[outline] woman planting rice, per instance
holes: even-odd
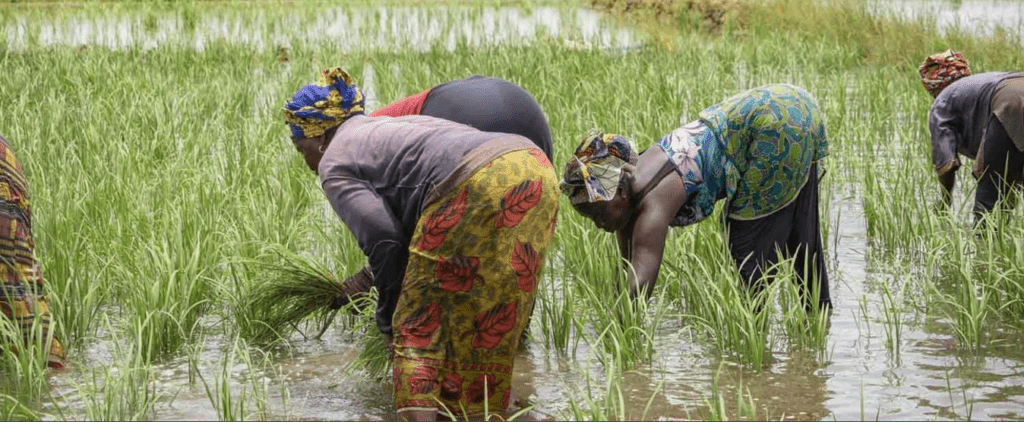
[[[702,220],[712,213],[717,200],[725,199],[724,223],[732,256],[749,288],[760,290],[763,273],[778,259],[777,250],[795,256],[794,266],[808,296],[808,307],[815,302],[823,309],[831,306],[827,274],[823,257],[818,214],[818,161],[828,154],[822,113],[809,93],[792,85],[768,85],[740,93],[700,112],[699,119],[673,131],[638,156],[631,141],[621,136],[599,134],[587,136],[566,165],[561,190],[569,197],[575,209],[606,231],[616,232],[621,255],[633,266],[629,281],[631,297],[649,297],[657,279],[669,226],[685,226]]]
[[[1013,186],[1019,186],[1024,180],[1024,73],[1004,72],[993,72],[971,75],[967,60],[959,52],[948,50],[926,58],[918,68],[924,88],[935,98],[929,114],[929,127],[931,135],[932,158],[943,189],[943,206],[949,208],[957,170],[960,166],[958,154],[976,160],[971,173],[978,181],[973,212],[979,218],[994,208],[997,201]]]
[[[548,159],[552,160],[552,145],[550,129],[546,117],[534,98],[519,86],[501,79],[481,76],[472,76],[465,79],[448,82],[411,96],[401,99],[371,113],[372,117],[389,116],[422,115],[436,117],[468,125],[483,131],[518,134],[529,139],[542,150]],[[367,269],[345,280],[343,288],[345,293],[334,302],[332,308],[337,309],[369,292],[371,275],[371,269]],[[357,311],[359,307],[353,307],[352,311]]]
[[[514,352],[533,306],[537,282],[553,232],[558,205],[557,182],[546,155],[526,138],[512,134],[483,132],[462,124],[427,116],[375,117],[363,115],[363,95],[347,73],[337,68],[325,70],[320,84],[305,86],[285,106],[285,121],[289,124],[295,145],[311,169],[319,173],[326,197],[357,240],[372,269],[372,282],[379,292],[375,323],[393,349],[395,404],[401,418],[432,421],[442,412],[439,403],[460,415],[479,416],[485,408],[499,412],[509,407]]]
[[[384,116],[423,115],[437,117],[468,125],[483,131],[509,133],[521,135],[533,141],[551,161],[552,155],[552,145],[550,129],[542,109],[533,97],[520,87],[510,82],[497,78],[477,76],[472,76],[465,79],[448,82],[411,96],[404,98],[373,112],[370,116]]]
[[[43,287],[43,281],[34,252],[35,245],[32,233],[31,208],[26,179],[18,162],[6,139],[0,136],[0,277],[4,283],[0,293],[0,308],[7,319],[13,321],[25,341],[22,343],[30,347],[37,332],[44,339],[49,338],[50,314]],[[48,366],[61,369],[66,365],[64,349],[55,335],[49,345]],[[41,331],[36,331],[36,318],[40,319]]]

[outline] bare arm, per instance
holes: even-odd
[[[635,299],[642,294],[649,299],[657,280],[663,256],[669,224],[686,199],[685,189],[681,178],[674,173],[666,177],[642,200],[635,220],[619,236],[619,245],[623,258],[632,264],[629,280],[631,299]]]
[[[942,204],[947,210],[950,206],[952,197],[952,191],[955,185],[956,173],[955,169],[954,169],[938,175],[939,181],[943,189],[942,196]]]

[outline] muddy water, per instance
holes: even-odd
[[[735,388],[740,385],[759,410],[758,415],[768,419],[821,420],[1024,419],[1024,353],[1013,343],[989,346],[981,357],[958,353],[955,337],[944,320],[927,320],[912,310],[903,315],[905,326],[898,355],[886,346],[879,284],[900,284],[901,276],[876,267],[867,257],[870,248],[858,201],[836,197],[832,202],[832,222],[842,215],[842,222],[833,228],[829,243],[835,307],[825,360],[802,352],[775,351],[770,367],[756,373],[708,358],[707,345],[695,340],[688,329],[670,321],[660,327],[653,364],[623,373],[619,382],[625,396],[627,419],[706,419],[713,380],[716,376],[730,410],[734,409]],[[344,369],[357,357],[353,339],[347,334],[332,330],[322,341],[296,341],[294,354],[274,361],[282,369],[280,374],[249,374],[246,365],[236,365],[231,376],[239,390],[255,375],[273,378],[270,394],[275,418],[339,420],[375,420],[394,418],[389,383],[349,373]],[[595,400],[604,397],[605,370],[584,341],[573,358],[566,357],[535,344],[522,351],[516,359],[514,385],[522,403],[534,406],[527,419],[549,420],[572,419],[569,402],[584,397],[589,379]],[[169,420],[217,419],[217,414],[203,388],[188,384],[188,363],[181,360],[160,365],[155,371],[163,400],[155,408],[156,419]],[[201,370],[211,377],[221,359],[219,338],[207,339]]]
[[[934,19],[941,28],[959,28],[968,34],[991,34],[997,27],[1001,28],[1018,37],[1024,37],[1024,3],[1014,0],[983,0],[973,1],[951,0],[882,0],[873,3],[873,9],[879,13],[893,13],[900,16],[913,17],[923,16]]]
[[[960,354],[947,321],[926,318],[911,310],[903,315],[906,325],[898,354],[886,348],[880,286],[906,282],[904,271],[872,261],[859,202],[839,197],[833,198],[829,246],[835,306],[825,359],[796,352],[775,351],[770,368],[755,373],[709,358],[708,345],[696,340],[688,328],[667,321],[659,330],[653,364],[624,373],[619,380],[625,397],[627,419],[698,419],[706,417],[714,378],[733,409],[734,387],[742,385],[765,419],[1024,419],[1024,353],[1014,340],[988,347],[983,357]],[[97,45],[111,48],[168,45],[201,51],[211,42],[247,43],[257,47],[290,44],[328,34],[332,46],[345,50],[358,45],[381,49],[432,44],[525,42],[553,36],[570,46],[627,47],[636,42],[630,34],[604,22],[594,12],[536,8],[528,11],[506,8],[437,11],[412,8],[354,10],[338,8],[301,30],[259,13],[254,16],[225,11],[197,17],[174,14],[138,15],[127,19],[103,15],[50,22],[18,21],[0,30],[12,50],[32,45]],[[348,373],[345,368],[356,358],[355,342],[348,333],[332,330],[321,341],[296,341],[292,352],[279,355],[270,366],[280,368],[280,373],[254,373],[251,366],[234,362],[228,371],[233,392],[245,391],[255,380],[268,386],[272,419],[376,420],[394,417],[388,383]],[[535,343],[517,356],[515,386],[522,403],[532,406],[528,419],[569,419],[571,401],[586,396],[603,398],[606,372],[586,343],[580,343],[574,356],[566,357]],[[161,420],[218,419],[218,414],[201,382],[194,383],[187,359],[181,358],[158,365],[153,371],[158,397],[152,417]],[[199,370],[207,382],[214,382],[227,344],[223,338],[210,337],[201,345]],[[53,376],[54,391],[77,420],[75,389],[85,381],[69,370]],[[955,12],[947,3],[905,2],[909,5],[931,5],[952,16],[992,5],[990,18],[1003,18],[1010,2],[963,2]],[[86,360],[99,367],[111,361],[111,346],[100,343],[89,349]],[[403,22],[415,22],[412,30],[388,31]],[[339,42],[343,27],[352,38]],[[363,76],[371,93],[372,77]],[[974,14],[963,14],[962,19],[978,19]]]

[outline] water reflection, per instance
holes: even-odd
[[[901,16],[915,18],[922,17],[935,20],[941,29],[958,28],[969,34],[993,34],[998,27],[1006,30],[1020,38],[1024,37],[1024,3],[1013,0],[980,0],[976,1],[948,0],[884,0],[875,2],[871,5],[877,13],[894,13]]]
[[[193,12],[151,10],[135,13],[91,11],[65,12],[54,17],[31,22],[20,16],[2,23],[8,49],[19,51],[33,46],[86,45],[118,49],[138,47],[148,49],[165,46],[203,51],[212,43],[249,46],[258,50],[271,46],[328,48],[341,53],[370,50],[385,51],[412,50],[421,52],[440,47],[452,52],[459,44],[475,48],[503,44],[528,44],[542,40],[554,39],[588,47],[610,49],[631,47],[639,41],[630,32],[602,19],[598,13],[590,10],[537,7],[528,11],[511,7],[402,7],[386,8],[341,6],[313,10],[283,7],[255,12],[228,8],[215,9],[198,16]]]

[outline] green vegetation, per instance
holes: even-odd
[[[899,277],[882,278],[857,298],[834,286],[865,340],[884,335],[886,349],[899,355],[909,332],[921,332],[926,319],[954,337],[959,353],[995,353],[993,339],[1024,336],[1024,209],[997,212],[984,230],[975,230],[969,212],[974,182],[962,171],[951,212],[935,210],[940,191],[930,164],[926,116],[932,100],[917,81],[916,65],[925,55],[951,47],[964,52],[975,72],[1024,68],[1020,35],[1005,30],[980,38],[964,27],[939,31],[935,21],[873,15],[865,2],[800,0],[736,1],[665,0],[627,9],[618,1],[608,8],[622,22],[652,31],[644,37],[585,36],[583,30],[535,26],[497,42],[463,23],[496,18],[489,5],[453,3],[415,9],[423,25],[411,31],[383,30],[376,25],[398,18],[362,3],[335,5],[266,2],[258,12],[234,3],[86,3],[61,13],[41,3],[0,8],[0,129],[24,165],[33,197],[36,240],[56,329],[74,364],[75,389],[52,398],[40,346],[0,353],[0,414],[10,419],[160,420],[160,405],[174,402],[177,392],[158,389],[155,366],[183,358],[189,369],[188,393],[207,396],[217,418],[229,420],[319,416],[290,413],[288,381],[278,366],[295,344],[333,335],[357,351],[343,375],[389,385],[387,354],[366,306],[360,314],[327,311],[338,279],[366,265],[354,239],[325,203],[316,180],[289,143],[279,110],[285,99],[327,66],[342,65],[369,89],[375,107],[470,73],[492,75],[523,85],[545,109],[553,132],[556,171],[589,129],[624,134],[644,148],[706,107],[741,89],[778,81],[801,85],[816,96],[827,117],[831,153],[822,166],[822,222],[832,271],[836,242],[828,241],[849,221],[865,222],[871,266],[889,268]],[[614,239],[574,212],[565,201],[530,327],[529,349],[573,369],[600,363],[603,377],[588,381],[578,400],[550,417],[581,419],[657,418],[646,395],[637,401],[620,381],[631,370],[658,371],[667,346],[657,340],[668,329],[687,331],[705,366],[731,365],[739,375],[770,370],[788,350],[807,351],[824,367],[829,361],[830,314],[806,311],[788,260],[780,264],[775,282],[757,296],[743,288],[715,214],[699,225],[670,231],[659,282],[651,302],[629,303]],[[789,414],[756,401],[757,393],[742,381],[733,394],[719,391],[716,371],[709,392],[701,392],[695,416],[711,419],[775,419]],[[864,213],[831,217],[835,198],[856,198]],[[94,32],[63,30],[75,19],[95,23]],[[834,270],[833,286],[859,283]],[[102,32],[123,19],[125,32]],[[617,27],[602,23],[600,34],[616,34]],[[0,336],[15,336],[11,326],[0,324]],[[546,4],[514,3],[528,12]],[[97,346],[115,353],[92,357]],[[967,390],[955,390],[968,409]]]

